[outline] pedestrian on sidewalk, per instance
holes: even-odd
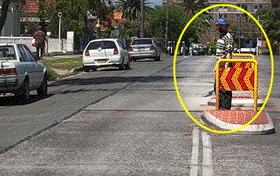
[[[225,59],[230,59],[232,58],[233,48],[234,41],[232,36],[228,31],[229,24],[225,18],[220,18],[219,20],[218,18],[216,25],[219,32],[219,34],[216,46],[216,56]],[[220,90],[219,108],[225,110],[229,110],[231,109],[232,97],[232,91],[226,91]],[[227,68],[232,67],[232,63],[226,62],[222,62],[224,63],[221,63],[220,67],[224,67]],[[216,92],[216,81],[215,79],[214,88],[215,94]],[[216,73],[216,67],[214,67],[213,72],[215,75]]]
[[[35,48],[36,46],[37,57],[40,57],[38,56],[42,57],[44,56],[45,42],[47,42],[46,37],[45,31],[44,33],[42,30],[42,26],[38,26],[37,29],[38,30],[34,33],[33,37],[35,40]]]

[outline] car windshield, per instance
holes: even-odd
[[[15,56],[15,52],[14,47],[10,45],[5,45],[7,46],[0,46],[0,60],[16,60]]]
[[[132,45],[147,44],[152,44],[152,40],[150,39],[137,39],[139,40],[134,40],[132,43]]]
[[[90,44],[87,49],[89,50],[93,50],[98,49],[102,47],[102,49],[112,49],[116,48],[116,46],[114,42],[112,41],[101,41],[99,42],[94,42],[90,43]]]

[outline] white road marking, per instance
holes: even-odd
[[[205,176],[213,176],[213,171],[212,158],[212,154],[211,143],[209,134],[205,133],[207,132],[202,132],[202,136],[203,150],[203,156],[202,171],[202,175]]]
[[[192,149],[191,166],[190,175],[193,176],[197,176],[198,174],[198,160],[199,144],[199,131],[198,127],[195,127],[193,130],[193,144]]]

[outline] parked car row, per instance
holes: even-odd
[[[130,62],[146,58],[152,58],[156,61],[160,61],[161,52],[161,48],[157,44],[152,38],[137,38],[133,40],[128,48],[125,48],[125,46],[120,40],[116,39],[112,39],[108,38],[109,39],[98,39],[90,41],[85,48],[83,54],[83,63],[84,71],[88,72],[89,70],[96,71],[100,67],[117,67],[121,70],[126,69],[130,69]]]
[[[12,93],[21,101],[27,103],[30,98],[30,91],[37,90],[38,96],[46,96],[48,91],[47,78],[47,69],[42,63],[38,62],[37,56],[32,54],[29,48],[24,44],[7,44],[2,43],[0,46],[0,94]],[[130,62],[145,58],[154,58],[156,61],[160,59],[160,49],[152,38],[141,38],[139,39],[134,39],[128,49],[126,49],[123,43],[117,39],[102,39],[90,41],[83,52],[83,65],[86,72],[90,70],[95,70],[99,67],[115,66],[122,70],[125,69],[130,69]]]

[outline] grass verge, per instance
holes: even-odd
[[[79,58],[64,58],[49,60],[40,60],[39,62],[43,63],[46,67],[48,72],[48,77],[50,81],[51,81],[64,78],[66,76],[64,75],[60,75],[54,70],[56,69],[65,70],[69,71],[76,68],[82,67],[82,57],[77,57]]]

